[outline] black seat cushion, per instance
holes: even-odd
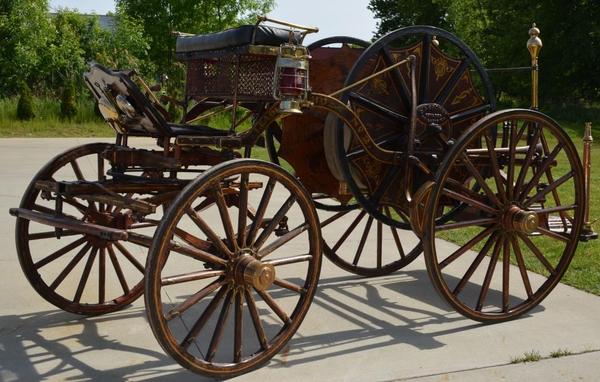
[[[192,36],[182,36],[177,38],[176,49],[176,53],[183,53],[218,50],[237,47],[252,44],[254,30],[256,29],[256,34],[254,44],[258,45],[279,46],[289,41],[289,30],[266,26],[245,25],[240,27],[226,30],[221,32],[215,33]],[[301,33],[294,31],[292,42],[297,43],[301,41]]]

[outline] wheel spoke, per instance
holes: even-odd
[[[372,216],[369,216],[358,247],[354,258],[352,263],[355,267],[358,263],[364,248],[368,235],[369,235],[371,226],[374,219]]]
[[[382,225],[383,225],[379,220],[377,223],[377,267],[379,270],[382,266],[382,240],[383,242],[382,233]]]
[[[492,171],[496,186],[497,189],[503,202],[507,201],[506,193],[500,172],[500,168],[498,162],[497,156],[495,150],[495,146],[488,135],[484,134],[486,142],[486,147],[488,151]]]
[[[332,252],[336,253],[337,251],[349,236],[354,230],[366,214],[366,210],[361,210],[361,211],[358,215],[342,235],[332,248]]]
[[[463,111],[450,115],[450,120],[455,124],[473,117],[477,115],[485,113],[491,109],[491,104],[485,104],[480,106],[476,107]]]
[[[77,180],[82,181],[86,180],[85,179],[81,171],[79,164],[78,164],[76,159],[73,159],[70,163],[70,164],[75,175],[77,179]]]
[[[528,275],[524,259],[517,239],[515,235],[511,235],[511,241],[521,276],[527,295],[530,300],[533,295],[533,293],[530,281]]]
[[[376,101],[358,93],[353,92],[348,95],[351,102],[369,111],[379,115],[383,117],[396,124],[404,124],[408,123],[409,119],[405,116],[392,110],[386,106]]]
[[[222,280],[216,280],[214,281],[191,296],[175,307],[169,310],[169,312],[165,315],[165,319],[169,321],[176,317],[180,316],[182,314],[198,302],[212,293],[227,283]]]
[[[470,279],[473,274],[487,254],[498,235],[495,231],[488,239],[484,246],[461,279],[452,292],[455,296],[459,294]]]
[[[233,252],[237,252],[239,248],[236,240],[232,223],[229,214],[227,206],[222,190],[219,185],[212,189],[215,199],[221,218],[222,222],[230,248]]]
[[[481,226],[485,227],[495,223],[497,223],[497,219],[491,218],[483,218],[481,219],[476,219],[472,220],[446,224],[440,226],[436,226],[436,231],[441,231],[450,230],[468,227],[475,226]]]
[[[510,121],[509,124],[510,127],[509,132],[509,141],[507,178],[506,183],[508,200],[512,202],[514,197],[514,179],[515,161],[515,149],[516,145],[515,140],[515,129],[516,121]]]
[[[496,264],[498,261],[502,239],[499,238],[496,242],[494,246],[493,252],[485,275],[483,284],[481,288],[477,303],[475,310],[477,311],[481,311],[489,290],[490,284],[495,270]]]
[[[540,137],[541,128],[538,125],[534,126],[535,131],[529,142],[529,148],[525,157],[524,162],[520,170],[515,187],[515,194],[520,195],[522,186],[526,176],[531,164],[534,154],[537,148],[537,143]]]
[[[198,213],[191,208],[188,208],[186,213],[190,218],[200,229],[207,237],[210,241],[221,253],[232,259],[233,255],[229,248],[225,245],[221,239],[200,216]]]
[[[91,247],[91,244],[87,243],[77,254],[67,265],[65,268],[57,277],[49,287],[51,290],[55,290],[69,274],[73,269],[85,255]]]
[[[304,223],[291,230],[260,250],[256,256],[259,260],[270,254],[282,246],[300,235],[304,232],[309,228],[309,223]]]
[[[218,319],[205,359],[208,363],[213,361],[217,349],[222,337],[224,328],[228,317],[231,305],[231,301],[233,293],[233,290],[230,290],[227,294],[223,303]]]
[[[410,91],[406,83],[403,78],[399,68],[396,68],[390,71],[390,75],[395,88],[399,94],[401,100],[405,110],[410,110],[411,103]],[[388,67],[397,63],[393,55],[387,46],[383,46],[380,52],[382,55],[384,62]]]
[[[489,227],[482,231],[468,242],[462,246],[457,250],[450,255],[441,262],[439,264],[439,268],[443,269],[459,257],[465,253],[482,240],[489,235],[497,228],[493,226]]]
[[[569,243],[571,239],[567,236],[563,234],[546,229],[538,226],[537,231],[546,236],[566,243]]]
[[[161,279],[161,285],[164,286],[196,281],[209,278],[221,276],[225,275],[225,271],[221,270],[205,270],[201,271],[193,272],[166,277]]]
[[[57,259],[76,248],[88,240],[84,237],[83,237],[65,246],[44,258],[34,264],[34,269],[39,269],[44,266]]]
[[[556,271],[554,268],[545,257],[537,247],[525,234],[517,233],[519,237],[526,245],[536,257],[552,275],[556,275]]]
[[[554,148],[552,152],[542,163],[537,171],[529,182],[525,187],[521,194],[522,199],[526,198],[529,193],[538,183],[541,177],[546,171],[553,162],[556,157],[557,157],[563,146],[562,143],[558,143],[556,147]]]
[[[257,337],[261,346],[261,349],[266,350],[268,347],[268,343],[267,338],[265,334],[263,326],[261,322],[254,298],[251,291],[247,289],[244,289],[244,292],[248,307],[253,323]]]
[[[327,219],[321,223],[321,228],[323,228],[335,221],[348,214],[352,210],[346,210],[348,211],[343,211],[339,212],[332,216]]]
[[[298,263],[300,262],[311,261],[313,257],[312,255],[297,255],[299,256],[295,256],[273,260],[266,260],[262,263],[268,264],[272,264],[270,265],[277,266],[286,265]]]
[[[389,168],[380,184],[378,186],[376,190],[372,195],[369,201],[374,205],[378,205],[381,199],[385,194],[387,190],[392,184],[400,172],[402,168],[401,166],[391,165]]]
[[[442,191],[443,194],[451,198],[468,204],[473,207],[476,207],[493,215],[497,215],[499,211],[483,203],[473,199],[467,196],[453,191],[445,187]]]
[[[98,247],[93,247],[92,251],[87,260],[83,271],[74,297],[72,302],[79,303],[80,301],[87,282],[90,273],[98,251]]]
[[[277,212],[267,226],[261,233],[252,246],[256,249],[260,249],[264,244],[271,234],[280,223],[290,209],[296,201],[296,195],[290,195],[279,210]]]
[[[258,230],[262,225],[265,213],[273,192],[276,183],[276,179],[270,178],[266,186],[263,194],[259,203],[259,206],[256,213],[255,218],[252,224],[251,229],[248,235],[247,242],[250,243],[254,242]]]
[[[430,95],[429,92],[429,82],[431,51],[432,35],[424,35],[422,42],[422,52],[420,68],[420,78],[419,99],[418,104],[428,103]]]
[[[126,280],[117,257],[112,247],[112,245],[107,246],[109,257],[114,268],[119,281],[123,290],[124,294],[129,294],[130,290]]]
[[[395,243],[399,252],[401,259],[404,259],[406,256],[404,251],[396,228],[392,226],[390,226],[390,230],[392,234]],[[386,214],[390,219],[391,217],[392,219],[391,214],[389,207],[385,207],[386,213]]]
[[[249,174],[244,172],[241,177],[240,186],[239,200],[238,227],[238,243],[239,247],[245,247],[246,243],[246,229],[248,213],[248,186]]]
[[[234,344],[234,363],[239,363],[242,358],[242,350],[243,328],[243,296],[241,290],[236,292],[235,297],[235,309]]]
[[[225,294],[228,290],[226,286],[222,286],[213,299],[210,302],[196,322],[194,324],[182,342],[180,346],[185,349],[188,349],[202,329],[206,323],[212,315],[220,302],[223,298]]]
[[[574,171],[570,171],[552,183],[547,186],[543,189],[539,191],[533,196],[523,203],[525,208],[529,207],[533,204],[539,201],[543,198],[549,193],[555,190],[563,184],[569,180],[574,177],[575,173]]]
[[[510,250],[508,238],[505,237],[503,244],[503,269],[502,304],[503,312],[507,313],[509,309],[509,305],[510,291],[509,292],[510,284]]]
[[[103,304],[105,301],[105,293],[106,271],[106,249],[101,247],[99,255],[99,281],[98,288],[99,304]]]
[[[465,72],[469,67],[471,62],[468,58],[464,58],[459,65],[453,72],[441,91],[436,98],[434,102],[443,106],[445,105],[451,93],[454,89],[459,80],[461,79]]]
[[[286,324],[290,324],[291,320],[285,312],[277,303],[267,291],[262,291],[255,288],[253,289],[260,295],[263,300],[271,309],[282,321],[282,322]]]
[[[114,244],[121,254],[123,254],[128,261],[137,269],[143,274],[145,273],[145,268],[121,243],[117,241],[118,242],[114,242]]]
[[[470,174],[475,178],[477,182],[482,188],[490,200],[498,207],[502,205],[502,204],[495,194],[490,188],[486,181],[483,178],[480,173],[475,167],[466,154],[463,154],[463,162],[466,166]]]
[[[282,279],[277,278],[274,280],[274,284],[281,287],[297,293],[303,294],[307,291],[302,287],[301,287],[296,284],[287,281]]]
[[[194,235],[182,229],[175,227],[174,230],[175,235],[193,247],[206,251],[210,251],[212,248],[212,243],[201,239]]]

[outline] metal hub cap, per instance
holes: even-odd
[[[236,275],[235,278],[237,283],[250,285],[261,291],[267,290],[274,282],[276,275],[275,267],[271,264],[264,263],[250,255],[246,254],[239,257],[236,263],[235,270]]]
[[[506,228],[518,231],[526,234],[530,234],[534,233],[537,229],[539,224],[539,218],[536,212],[532,211],[527,211],[522,209],[517,206],[512,206],[506,213],[504,221],[504,224]]]

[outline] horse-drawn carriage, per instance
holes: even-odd
[[[489,323],[515,318],[537,305],[558,283],[574,254],[585,214],[584,179],[579,157],[571,140],[552,119],[532,109],[497,110],[489,76],[475,54],[455,36],[438,28],[419,26],[399,29],[372,43],[346,37],[333,37],[304,47],[303,38],[316,29],[284,23],[289,29],[264,26],[265,17],[258,23],[206,36],[178,35],[176,56],[187,64],[185,116],[179,123],[173,121],[147,85],[132,71],[113,71],[94,64],[84,77],[106,121],[116,132],[116,142],[87,144],[58,155],[34,176],[19,206],[10,212],[17,217],[16,240],[19,259],[27,278],[39,294],[57,307],[78,314],[95,315],[119,310],[144,294],[150,327],[163,348],[182,365],[198,373],[223,377],[252,371],[278,353],[298,329],[310,306],[319,280],[322,253],[343,269],[364,276],[382,275],[401,269],[423,253],[432,282],[443,298],[464,316]],[[257,146],[265,146],[273,163],[250,159]],[[219,113],[228,115],[229,127],[209,126]],[[530,278],[526,268],[536,269],[543,277]],[[154,139],[152,148],[140,137]]]

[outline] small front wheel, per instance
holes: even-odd
[[[164,350],[183,366],[197,373],[219,378],[232,377],[255,369],[277,354],[295,333],[307,312],[316,290],[321,264],[321,240],[318,218],[309,194],[295,178],[277,165],[257,160],[242,159],[223,163],[210,169],[188,185],[171,205],[158,229],[149,254],[146,283],[146,308],[152,330]]]
[[[540,303],[558,283],[568,267],[577,246],[584,213],[584,193],[583,172],[576,148],[566,133],[552,120],[541,113],[528,110],[514,109],[491,114],[479,121],[456,142],[439,169],[426,212],[423,242],[428,272],[439,293],[460,313],[475,320],[486,322],[504,321],[520,316]],[[435,219],[453,209],[452,219]]]

